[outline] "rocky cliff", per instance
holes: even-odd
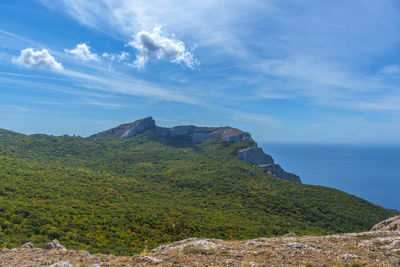
[[[241,149],[237,152],[237,156],[241,159],[259,168],[262,168],[266,173],[279,178],[296,182],[301,183],[300,176],[284,171],[279,164],[275,164],[273,158],[269,155],[265,154],[261,148],[254,142],[249,133],[228,126],[222,127],[199,127],[191,125],[187,126],[177,126],[170,128],[158,127],[152,117],[148,117],[131,123],[123,124],[117,127],[92,135],[88,138],[107,137],[127,138],[150,130],[155,129],[157,134],[165,138],[172,138],[176,139],[183,138],[189,140],[195,144],[199,144],[208,140],[218,137],[225,141],[234,142],[250,141],[252,145],[246,148]]]
[[[241,159],[252,164],[257,167],[262,169],[269,174],[277,177],[283,179],[297,182],[301,183],[300,177],[294,174],[284,171],[279,164],[275,164],[273,158],[269,155],[265,154],[261,148],[257,147],[257,143],[252,146],[247,148],[241,149],[238,151],[237,156]]]

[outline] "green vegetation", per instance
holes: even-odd
[[[6,243],[11,247],[30,241],[40,246],[52,239],[59,239],[65,247],[105,253],[126,254],[137,253],[144,249],[189,237],[204,237],[228,239],[245,239],[263,236],[281,235],[291,231],[300,234],[323,234],[343,232],[354,232],[367,230],[375,223],[393,215],[395,213],[338,190],[317,186],[303,185],[267,176],[264,172],[238,159],[235,155],[236,149],[249,145],[245,143],[230,143],[215,139],[199,145],[193,145],[183,140],[165,140],[159,137],[156,129],[130,138],[103,138],[57,137],[42,135],[26,135],[0,130],[0,244]]]

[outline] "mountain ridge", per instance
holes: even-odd
[[[177,137],[187,135],[189,135],[194,143],[198,144],[216,137],[221,137],[223,140],[236,142],[245,141],[253,141],[249,133],[229,126],[219,127],[201,127],[193,125],[176,126],[168,128],[169,127],[161,127],[157,126],[153,118],[150,116],[145,118],[134,121],[134,122],[122,124],[116,127],[98,133],[90,136],[88,138],[105,137],[116,137],[125,138],[136,135],[157,127],[160,131],[160,135],[164,137]]]
[[[175,126],[170,128],[157,126],[154,119],[150,116],[145,118],[137,120],[131,123],[126,123],[90,136],[89,138],[109,137],[120,138],[128,138],[145,132],[149,130],[156,129],[159,136],[165,138],[173,138],[177,139],[185,137],[195,144],[199,144],[211,139],[218,137],[225,141],[232,142],[241,142],[245,141],[253,143],[250,147],[243,148],[237,151],[237,156],[241,159],[259,168],[263,169],[266,173],[285,180],[301,183],[301,178],[297,175],[286,171],[278,164],[276,164],[271,156],[264,153],[262,149],[258,147],[258,145],[252,138],[250,133],[229,126],[219,127],[200,127],[192,125],[182,126]]]

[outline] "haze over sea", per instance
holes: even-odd
[[[365,199],[371,202],[387,208],[400,210],[400,196],[399,192],[400,184],[400,145],[344,145],[322,144],[265,143],[264,143],[260,145],[266,153],[271,155],[275,160],[279,164],[287,171],[300,175],[303,183],[309,184],[326,186],[336,188]]]

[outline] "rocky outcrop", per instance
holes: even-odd
[[[141,119],[136,121],[132,123],[123,124],[115,128],[110,129],[90,136],[90,138],[97,137],[117,137],[124,138],[137,135],[138,134],[142,133],[148,130],[156,127],[155,121],[154,121],[152,117],[146,117],[148,118]]]
[[[371,228],[371,231],[400,231],[400,216],[395,216],[381,222],[375,225]]]
[[[241,149],[237,152],[237,156],[241,159],[252,164],[257,166],[274,164],[274,162],[273,158],[269,155],[265,154],[261,148],[255,146],[251,146],[251,147]]]
[[[162,245],[152,250],[152,252],[156,253],[157,252],[165,252],[173,250],[183,250],[187,248],[203,249],[206,250],[214,249],[218,246],[216,242],[220,242],[223,240],[216,240],[200,238],[190,238],[179,241],[166,245]]]
[[[252,146],[247,148],[239,149],[236,155],[241,159],[252,164],[257,167],[265,170],[265,172],[276,177],[287,180],[296,182],[301,183],[300,177],[294,174],[284,171],[279,164],[275,164],[273,158],[269,155],[265,154],[261,148],[257,147],[257,143]]]
[[[260,168],[264,169],[267,173],[279,178],[286,180],[292,181],[296,182],[301,183],[300,177],[296,175],[289,172],[284,171],[279,164],[268,164],[264,165],[257,165],[258,168]]]
[[[287,180],[301,183],[300,177],[294,174],[284,171],[279,164],[275,164],[271,156],[264,153],[262,149],[258,147],[251,137],[249,133],[228,126],[222,127],[199,127],[191,125],[187,126],[178,126],[170,128],[158,127],[152,117],[148,117],[131,123],[123,124],[117,127],[90,136],[90,138],[103,137],[110,137],[127,138],[147,131],[148,130],[155,130],[156,135],[168,139],[175,139],[188,141],[194,144],[199,144],[211,139],[218,137],[225,141],[232,142],[236,142],[249,141],[253,144],[249,147],[241,149],[237,152],[237,156],[241,159],[257,167],[265,170],[265,172],[276,177]]]

